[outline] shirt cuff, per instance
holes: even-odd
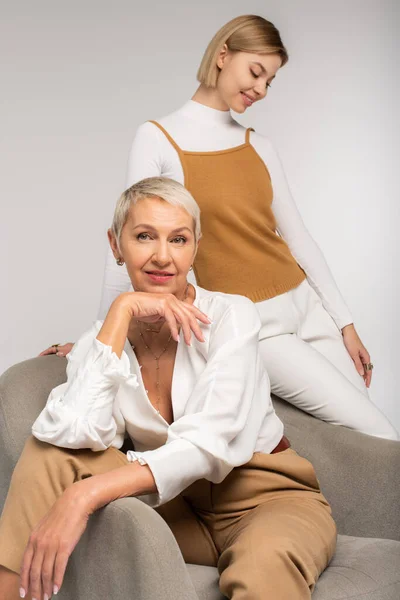
[[[178,438],[154,450],[142,452],[128,451],[127,456],[129,462],[137,461],[142,465],[148,465],[153,475],[158,493],[147,496],[145,500],[149,505],[155,508],[173,499],[196,480],[205,478],[218,483],[223,480],[233,467],[216,459],[187,440]]]

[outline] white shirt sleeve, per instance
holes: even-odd
[[[104,450],[112,444],[120,448],[123,443],[125,428],[123,417],[113,404],[121,382],[134,388],[138,387],[137,376],[131,374],[129,359],[124,352],[120,360],[110,347],[95,339],[102,324],[98,322],[80,338],[68,356],[67,381],[53,389],[43,410],[32,426],[32,435],[40,440],[60,447],[76,449],[88,448],[94,451]]]
[[[154,124],[147,122],[139,127],[133,141],[129,154],[125,190],[135,183],[145,178],[156,176],[164,176],[179,180],[179,160],[177,160],[176,152],[164,135]],[[108,247],[98,319],[104,320],[112,302],[122,293],[127,292],[131,287],[131,282],[125,266],[118,266],[110,247]]]
[[[147,502],[153,506],[158,506],[172,499],[196,480],[205,478],[216,483],[221,482],[234,467],[245,463],[252,457],[260,426],[269,412],[278,424],[274,432],[280,439],[282,435],[282,424],[276,416],[270,400],[267,376],[259,361],[258,350],[258,337],[260,322],[257,311],[250,300],[237,296],[233,304],[227,308],[217,323],[213,322],[207,363],[190,396],[183,416],[170,425],[166,444],[154,450],[141,452],[128,451],[128,459],[149,465],[155,480],[158,493],[147,496]],[[274,445],[279,442],[271,440]]]
[[[251,137],[252,144],[266,165],[270,174],[273,188],[273,199],[272,208],[276,219],[278,232],[287,243],[291,252],[299,265],[303,268],[309,282],[321,299],[324,307],[340,329],[354,321],[334,280],[333,276],[319,247],[308,231],[297,208],[290,191],[288,183],[280,160],[270,141],[264,137],[253,133]]]

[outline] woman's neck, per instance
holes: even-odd
[[[226,103],[221,97],[217,89],[215,88],[209,88],[202,84],[201,84],[196,91],[192,98],[192,100],[208,107],[219,111],[228,112],[230,111],[229,107]]]

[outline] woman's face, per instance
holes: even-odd
[[[110,242],[115,258],[122,258],[126,265],[133,287],[136,291],[170,293],[180,296],[184,293],[187,285],[187,275],[195,256],[197,248],[194,229],[194,220],[183,207],[174,206],[158,198],[146,198],[139,201],[130,208],[127,220],[122,230],[119,251],[112,233],[108,232]]]
[[[276,73],[280,67],[282,62],[280,56],[276,54],[261,55],[244,52],[235,52],[229,51],[225,45],[219,56],[217,63],[220,71],[217,83],[217,89],[222,99],[227,107],[238,113],[244,113],[246,109],[256,102],[263,99],[266,95],[270,84],[274,78]]]

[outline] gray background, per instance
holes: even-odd
[[[398,2],[377,0],[288,0],[241,2],[237,0],[190,2],[79,1],[53,2],[14,2],[2,8],[0,39],[1,73],[1,220],[0,243],[1,269],[1,311],[0,372],[12,364],[33,356],[52,343],[76,339],[97,316],[106,248],[106,232],[117,197],[124,187],[126,163],[130,144],[137,126],[147,119],[160,117],[183,104],[196,90],[195,74],[205,47],[218,28],[228,20],[245,12],[259,14],[273,21],[280,30],[292,59],[278,75],[267,100],[254,106],[240,121],[271,137],[281,155],[294,196],[309,229],[322,248],[355,319],[356,326],[375,363],[372,397],[400,430],[400,414],[395,375],[399,361],[399,254],[398,247],[399,203],[398,183],[399,139],[398,29],[400,24]]]

